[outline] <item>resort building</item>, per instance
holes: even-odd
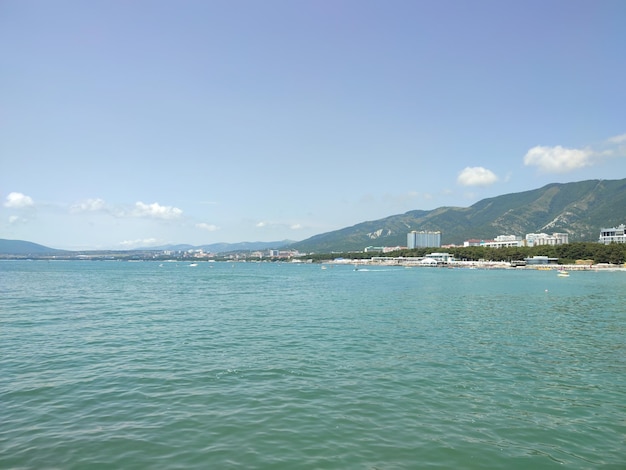
[[[431,253],[426,256],[421,262],[423,264],[447,264],[455,260],[452,254],[446,253]]]
[[[463,245],[464,247],[481,246],[484,244],[484,240],[476,239],[472,239],[464,241]]]
[[[407,245],[408,249],[431,247],[441,247],[441,232],[439,231],[434,232],[428,231],[412,231],[407,234]]]
[[[569,243],[567,233],[554,233],[550,235],[543,233],[530,233],[526,235],[525,240],[526,246],[533,247],[533,246],[552,245],[560,245]]]
[[[483,242],[482,246],[492,247],[496,248],[509,247],[515,247],[522,246],[522,241],[521,237],[514,235],[499,235],[493,240]]]
[[[393,247],[385,246],[387,247],[383,247],[383,253],[388,253],[390,252],[402,250],[408,248],[405,246],[397,246]]]
[[[600,233],[599,242],[605,244],[609,244],[613,242],[618,243],[626,243],[626,227],[623,223],[617,227],[609,228],[602,228]]]

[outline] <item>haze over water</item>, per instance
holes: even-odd
[[[624,468],[626,464],[626,272],[573,272],[569,278],[557,278],[555,271],[375,268],[354,271],[352,267],[258,263],[169,263],[0,261],[0,468],[383,468]]]

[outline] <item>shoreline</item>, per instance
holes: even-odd
[[[338,265],[352,265],[356,268],[360,266],[392,266],[408,268],[433,268],[456,269],[494,269],[517,270],[554,271],[558,271],[562,270],[569,271],[600,271],[604,272],[609,271],[626,271],[626,265],[594,264],[591,265],[587,264],[582,265],[578,264],[551,264],[518,266],[514,266],[509,262],[479,261],[455,261],[433,265],[425,264],[415,260],[409,260],[401,258],[393,258],[395,259],[379,260],[368,259],[350,260],[345,259],[339,260],[331,260],[323,262],[322,264]]]

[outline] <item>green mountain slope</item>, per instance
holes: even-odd
[[[369,246],[405,246],[407,233],[413,230],[442,231],[442,244],[460,244],[469,238],[490,239],[503,234],[523,236],[527,233],[546,232],[567,232],[571,241],[597,241],[600,229],[626,223],[626,179],[618,180],[592,180],[562,184],[554,183],[535,190],[509,194],[482,200],[467,208],[453,207],[444,207],[428,211],[416,210],[374,221],[365,222],[339,230],[318,235],[292,245],[290,247],[307,252],[357,251]]]

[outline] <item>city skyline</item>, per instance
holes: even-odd
[[[513,4],[491,1],[476,3],[395,1],[390,3],[274,1],[259,3],[136,1],[38,2],[4,1],[0,18],[0,49],[9,73],[0,76],[0,238],[26,240],[61,249],[127,249],[183,243],[198,245],[226,242],[296,240],[415,209],[429,210],[444,206],[468,206],[484,198],[539,188],[549,183],[622,178],[626,175],[626,124],[624,120],[626,60],[623,2],[560,1]]]

